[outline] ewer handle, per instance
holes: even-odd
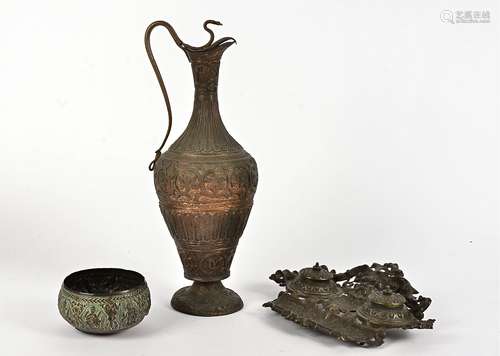
[[[164,21],[155,21],[148,26],[145,33],[145,43],[146,51],[156,76],[160,86],[165,102],[167,108],[168,116],[168,126],[166,134],[159,148],[155,152],[155,157],[153,161],[149,164],[149,170],[153,171],[157,160],[161,157],[161,150],[162,150],[169,136],[171,130],[172,124],[172,114],[171,107],[167,91],[161,74],[153,54],[152,52],[150,39],[153,29],[158,26],[162,26],[166,28],[169,32],[178,46],[182,48],[183,44],[170,24]]]

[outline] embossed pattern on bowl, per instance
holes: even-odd
[[[151,305],[150,292],[144,277],[137,272],[114,268],[97,268],[74,272],[65,278],[58,296],[58,306],[61,316],[70,324],[80,331],[95,334],[111,334],[134,326],[141,322],[148,313]]]

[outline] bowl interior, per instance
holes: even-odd
[[[79,293],[93,295],[106,295],[121,294],[146,285],[145,279],[140,273],[133,271],[115,268],[97,268],[78,271],[71,274],[65,278],[63,284],[65,288],[74,292]]]

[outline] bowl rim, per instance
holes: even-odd
[[[70,292],[78,295],[87,296],[94,296],[105,297],[119,295],[124,295],[129,293],[140,289],[147,288],[147,284],[145,278],[141,273],[131,270],[121,268],[107,267],[99,267],[97,268],[91,268],[75,271],[66,276],[63,281],[62,286],[63,289]],[[68,286],[68,280],[78,274],[86,273],[91,271],[112,272],[117,272],[131,274],[135,275],[139,280],[138,284],[131,288],[124,290],[115,291],[110,293],[100,293],[92,292],[94,293],[80,291],[72,288]]]

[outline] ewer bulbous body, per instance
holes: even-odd
[[[154,171],[154,182],[162,215],[175,242],[184,268],[184,277],[194,281],[192,286],[182,288],[174,294],[171,303],[176,310],[193,315],[209,316],[224,315],[238,311],[243,305],[241,298],[233,291],[224,287],[220,281],[230,276],[230,268],[237,245],[246,225],[252,206],[258,178],[256,162],[228,132],[223,124],[219,111],[217,92],[220,59],[225,50],[235,42],[234,38],[226,37],[214,42],[214,35],[207,25],[220,23],[210,20],[205,22],[204,27],[210,35],[210,42],[200,47],[193,47],[182,42],[169,24],[162,21],[153,22],[146,31],[146,48],[163,92],[169,115],[169,126],[167,135],[149,168]],[[161,155],[161,150],[168,136],[171,126],[171,110],[166,89],[150,48],[150,33],[157,25],[166,27],[179,47],[184,51],[192,65],[195,90],[193,112],[187,127],[180,137]]]

